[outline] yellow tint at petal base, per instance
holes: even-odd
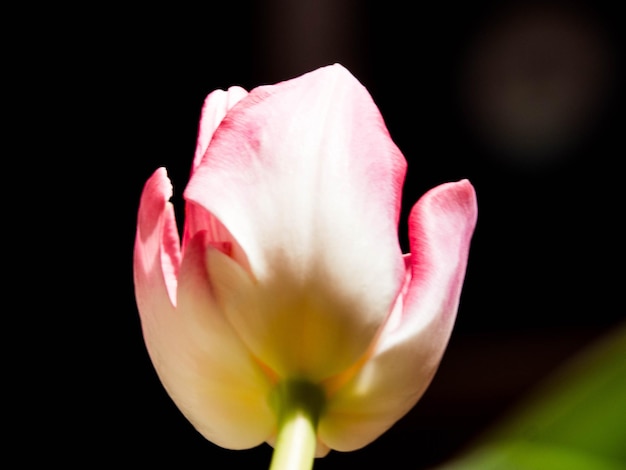
[[[319,383],[346,370],[359,360],[368,349],[376,334],[379,325],[368,321],[356,322],[359,318],[354,312],[354,300],[342,296],[343,292],[337,284],[331,285],[322,273],[314,273],[304,280],[277,269],[263,280],[257,280],[231,258],[216,250],[211,250],[207,257],[207,267],[216,299],[221,309],[240,337],[254,355],[274,372],[278,379],[300,379],[315,383]]]

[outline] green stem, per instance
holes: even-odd
[[[272,395],[271,401],[278,417],[278,432],[271,463],[270,470],[312,470],[317,440],[317,423],[324,404],[324,396],[322,391],[316,386],[306,382],[295,381],[280,383]]]

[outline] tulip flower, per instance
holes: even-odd
[[[349,451],[363,447],[381,435],[412,408],[431,381],[449,339],[457,311],[477,210],[474,188],[467,180],[443,184],[425,193],[413,207],[408,220],[411,254],[402,254],[397,233],[406,161],[388,133],[378,109],[367,91],[343,66],[333,64],[284,82],[247,91],[238,87],[211,92],[203,105],[196,151],[185,195],[185,222],[180,239],[171,202],[172,187],[164,168],[157,169],[145,185],[140,202],[134,257],[135,292],[146,346],[160,380],[183,414],[203,436],[217,445],[232,449],[250,448],[266,442],[275,447],[271,468],[305,468],[330,450]]]

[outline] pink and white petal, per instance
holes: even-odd
[[[468,257],[469,248],[477,217],[475,191],[467,180],[455,183],[449,183],[436,187],[423,196],[413,208],[409,221],[409,235],[412,254],[408,260],[410,271],[408,287],[387,322],[372,356],[351,380],[332,397],[326,413],[320,423],[320,437],[330,448],[347,451],[359,448],[375,439],[409,411],[422,395],[434,376],[450,336],[457,310]]]
[[[153,359],[159,360],[159,351],[153,347],[154,338],[162,328],[163,324],[174,311],[178,271],[181,259],[179,239],[172,204],[168,201],[172,195],[172,187],[164,168],[158,168],[147,181],[142,192],[138,214],[137,232],[134,248],[134,281],[136,298],[144,336],[148,350]]]
[[[165,358],[156,364],[160,379],[177,406],[198,431],[209,440],[223,447],[234,449],[241,449],[253,447],[265,441],[274,432],[275,420],[267,400],[273,383],[252,356],[225,319],[214,299],[211,275],[206,270],[207,256],[227,256],[210,246],[208,237],[203,233],[198,233],[187,245],[180,271],[176,312],[171,316],[167,331],[160,331],[157,346]]]
[[[341,371],[363,354],[379,329],[393,302],[403,278],[403,263],[397,237],[401,192],[406,163],[401,153],[390,138],[378,109],[363,86],[344,68],[336,64],[276,85],[256,88],[230,110],[216,131],[202,161],[190,181],[185,193],[186,199],[201,206],[220,220],[240,245],[262,293],[259,308],[249,310],[233,309],[228,313],[230,322],[257,356],[280,374],[319,380]]]
[[[247,95],[247,91],[241,87],[237,86],[232,86],[226,91],[220,89],[212,91],[206,98],[202,106],[196,148],[192,166],[192,173],[198,167],[211,140],[215,131],[230,109],[238,102]]]
[[[192,166],[191,175],[199,165],[207,149],[215,131],[230,109],[248,94],[246,90],[237,86],[232,86],[227,91],[221,90],[216,90],[210,93],[206,98],[202,108],[195,153]],[[192,202],[187,201],[185,205],[185,222],[183,238],[183,249],[189,240],[199,231],[207,231],[215,242],[227,243],[231,245],[231,255],[241,263],[247,266],[247,261],[245,255],[230,234],[214,216],[203,208]]]

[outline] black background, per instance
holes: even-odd
[[[44,400],[42,407],[55,412],[44,424],[46,438],[35,442],[55,442],[46,458],[58,462],[139,464],[142,468],[170,461],[178,468],[267,467],[272,453],[269,446],[238,452],[220,449],[200,436],[176,409],[158,381],[144,347],[132,289],[132,255],[138,202],[143,183],[158,166],[166,166],[173,182],[178,216],[183,215],[181,198],[195,146],[198,118],[204,97],[214,89],[237,85],[249,88],[290,78],[330,62],[341,62],[367,87],[383,114],[391,134],[409,162],[399,239],[406,248],[406,213],[423,192],[440,183],[468,177],[477,189],[479,212],[458,319],[449,346],[434,382],[414,409],[382,437],[364,449],[346,454],[335,452],[316,462],[316,469],[355,467],[381,463],[396,468],[426,468],[457,454],[527,392],[583,346],[623,321],[623,213],[620,166],[624,157],[622,91],[623,64],[617,8],[612,2],[558,3],[559,11],[587,24],[606,52],[595,107],[582,127],[565,139],[570,146],[516,153],[509,147],[495,147],[476,129],[468,62],[479,49],[480,39],[505,19],[504,4],[514,9],[511,17],[521,16],[531,4],[504,2],[429,3],[336,1],[300,2],[304,12],[294,11],[294,2],[218,2],[184,11],[166,4],[139,10],[117,8],[72,12],[78,20],[55,30],[60,41],[41,45],[45,55],[71,57],[40,68],[42,73],[31,90],[39,104],[30,114],[30,120],[59,126],[58,135],[37,150],[56,171],[44,208],[58,216],[62,238],[48,255],[45,274],[49,284],[56,283],[55,269],[68,270],[52,298],[56,309],[52,323],[65,329],[53,343],[65,352],[60,360],[42,362],[57,375],[46,384],[63,398]],[[495,34],[486,36],[487,44],[504,40]]]

